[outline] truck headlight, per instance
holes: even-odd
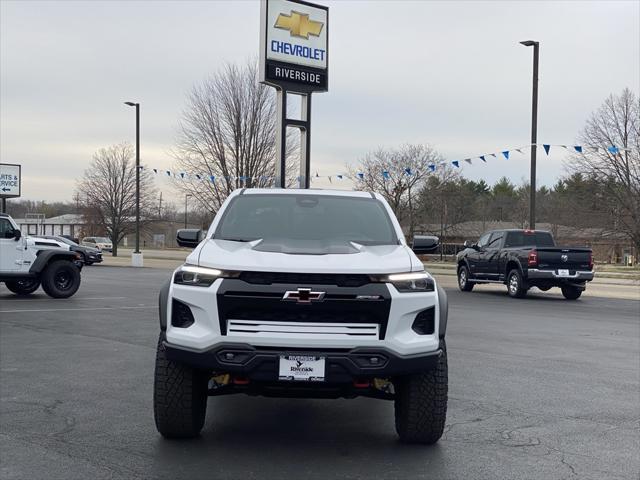
[[[231,272],[212,268],[200,267],[186,264],[183,265],[175,272],[173,280],[175,284],[190,285],[194,286],[207,287],[211,285],[217,278],[231,278],[239,276],[239,272]]]
[[[387,282],[393,284],[396,289],[400,292],[406,293],[411,292],[433,292],[435,289],[434,280],[425,272],[413,272],[407,273],[392,274],[387,276]]]

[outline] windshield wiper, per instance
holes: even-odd
[[[249,239],[233,238],[216,238],[219,240],[231,241],[236,242],[249,242],[254,241]]]

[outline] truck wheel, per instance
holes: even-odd
[[[5,282],[6,287],[12,292],[18,295],[28,295],[34,292],[38,289],[40,285],[40,281],[37,279],[25,279],[19,280],[9,281]]]
[[[570,286],[563,286],[565,287],[561,287],[562,293],[566,300],[574,300],[578,299],[581,295],[583,290],[576,287]]]
[[[509,272],[507,279],[507,283],[508,295],[514,298],[521,298],[526,297],[527,289],[524,285],[521,273],[518,269],[514,269]]]
[[[164,438],[189,438],[197,436],[203,427],[206,413],[207,395],[207,377],[204,372],[171,361],[166,358],[166,351],[163,342],[163,335],[161,335],[158,342],[155,368],[154,391],[154,416],[157,429]]]
[[[52,298],[67,298],[76,293],[80,285],[81,280],[79,268],[71,261],[65,260],[57,260],[47,265],[41,276],[43,290]]]
[[[396,430],[402,442],[413,443],[433,444],[439,440],[444,430],[446,418],[448,386],[448,375],[446,345],[443,339],[441,345],[442,353],[439,358],[436,368],[430,371],[406,376],[398,378],[394,383],[396,391],[395,402],[395,422]]]
[[[469,271],[467,267],[463,265],[458,270],[458,286],[461,291],[470,291],[474,288],[474,283],[469,281]]]

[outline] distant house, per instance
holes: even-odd
[[[23,233],[30,235],[69,235],[74,238],[80,236],[85,226],[85,222],[82,215],[72,214],[67,214],[45,219],[43,215],[29,215],[25,218],[20,218],[14,219]]]

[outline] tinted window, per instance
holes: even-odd
[[[13,227],[9,220],[5,218],[0,218],[0,237],[4,238],[6,232],[11,232],[13,231]]]
[[[494,232],[492,235],[487,247],[492,248],[498,248],[502,239],[504,235],[504,232]]]
[[[485,247],[488,242],[491,233],[488,233],[481,236],[477,243],[478,247]]]
[[[354,242],[365,245],[389,245],[398,243],[391,221],[382,203],[375,199],[318,195],[268,194],[249,194],[236,197],[225,211],[213,238],[242,241],[289,239],[293,240],[326,242],[330,244]]]
[[[552,235],[548,232],[533,232],[518,231],[514,232],[508,232],[505,244],[505,247],[526,247],[530,246],[547,247],[551,247],[555,246]]]

